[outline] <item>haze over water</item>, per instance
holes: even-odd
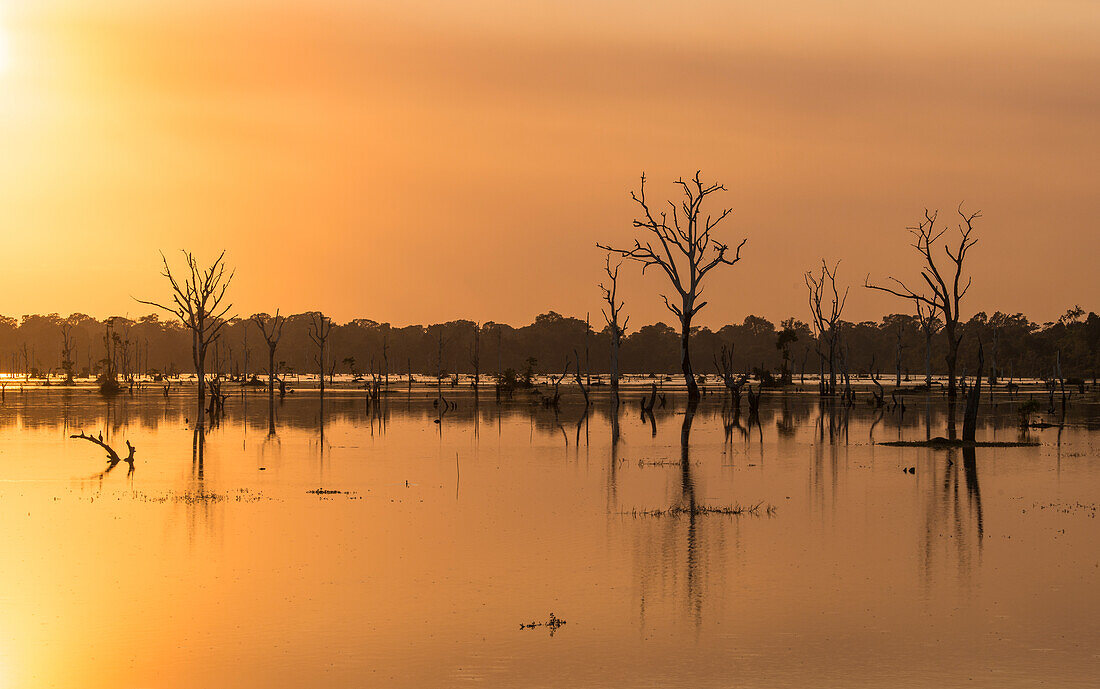
[[[323,435],[317,391],[301,390],[276,403],[276,433],[270,436],[266,393],[232,390],[224,416],[205,436],[201,461],[187,415],[193,412],[192,392],[145,391],[106,400],[87,390],[14,390],[10,384],[0,414],[1,583],[0,687],[388,686],[619,687],[831,686],[1093,686],[1100,673],[1100,531],[1097,526],[1100,408],[1094,394],[1071,407],[1065,428],[1028,432],[1040,446],[951,450],[876,446],[873,441],[942,435],[945,422],[942,396],[907,395],[905,413],[876,410],[861,401],[850,409],[795,390],[766,392],[756,426],[744,412],[734,425],[716,388],[698,405],[685,438],[685,401],[676,393],[648,419],[630,391],[619,409],[620,441],[613,444],[609,399],[595,394],[588,414],[572,389],[557,413],[521,391],[509,400],[443,388],[457,407],[440,418],[433,389],[395,387],[372,412],[360,392],[343,390],[325,395]],[[979,439],[1020,440],[1016,400],[1001,394],[981,409]],[[121,464],[103,476],[103,451],[69,435],[83,430],[138,449],[134,471]],[[673,512],[689,506],[716,508],[761,505],[756,513]],[[566,624],[520,628],[552,615]]]

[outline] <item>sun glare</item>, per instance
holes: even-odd
[[[4,74],[8,69],[10,65],[10,48],[8,36],[4,25],[2,19],[0,19],[0,75]]]

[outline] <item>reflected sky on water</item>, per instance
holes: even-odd
[[[200,437],[191,431],[192,400],[183,393],[144,392],[107,401],[84,390],[9,390],[0,411],[0,508],[4,523],[0,639],[0,687],[549,686],[623,687],[832,686],[1092,686],[1100,671],[1100,542],[1095,510],[1100,499],[1100,403],[1072,404],[1062,430],[1018,431],[1018,397],[983,406],[979,439],[1038,440],[1040,447],[938,450],[873,444],[945,434],[943,398],[907,395],[904,411],[824,405],[813,394],[765,393],[758,419],[734,413],[720,395],[709,395],[693,410],[676,394],[646,415],[630,392],[615,412],[605,393],[586,411],[573,394],[556,411],[524,393],[498,403],[491,394],[444,390],[455,408],[441,415],[433,389],[397,390],[373,407],[358,392],[296,393],[274,403],[274,425],[264,392],[232,392],[225,417]],[[124,453],[127,439],[137,448],[133,473],[122,463],[105,473],[106,455],[94,443],[68,437],[83,430]],[[567,623],[556,629],[520,625],[547,621],[552,612]],[[757,509],[739,516],[719,512],[738,506]]]

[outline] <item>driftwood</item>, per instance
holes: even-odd
[[[542,396],[542,402],[545,407],[556,409],[558,408],[561,397],[560,387],[562,382],[568,374],[571,364],[567,359],[562,375],[555,378],[551,376],[551,383],[553,386],[553,397]]]
[[[108,463],[108,468],[102,473],[105,474],[121,462],[125,462],[129,465],[130,473],[133,473],[136,449],[127,439],[126,444],[128,449],[128,453],[126,457],[122,457],[108,444],[102,440],[102,432],[98,437],[89,435],[82,431],[78,434],[69,435],[73,439],[82,439],[90,442],[100,447],[107,453]]]
[[[937,437],[929,440],[917,441],[891,441],[875,443],[876,445],[898,447],[927,447],[935,449],[964,448],[991,447],[1036,447],[1041,443],[1030,441],[971,441],[956,439],[949,439],[941,437]]]

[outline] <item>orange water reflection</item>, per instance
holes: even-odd
[[[810,395],[766,396],[760,418],[734,417],[713,397],[688,416],[680,399],[646,417],[629,401],[614,416],[605,398],[588,411],[568,404],[557,413],[519,398],[503,404],[464,395],[440,423],[429,393],[398,394],[374,411],[359,397],[338,394],[325,401],[323,440],[317,397],[293,396],[279,406],[272,434],[266,398],[241,394],[230,400],[228,416],[199,442],[184,421],[191,404],[183,397],[123,397],[110,404],[84,392],[35,391],[11,396],[0,410],[0,514],[4,518],[0,687],[453,686],[477,682],[493,686],[1024,686],[1044,680],[1060,686],[1088,686],[1100,675],[1097,501],[1100,429],[1094,407],[1081,405],[1060,437],[1038,435],[1044,446],[955,452],[874,446],[869,439],[921,438],[944,423],[939,400],[913,404],[904,416],[822,406]],[[101,451],[67,436],[82,429],[139,448],[135,473],[102,471]],[[760,503],[776,505],[774,515],[640,515],[640,511]],[[1015,437],[1010,403],[986,410],[985,436]],[[568,622],[551,637],[544,628],[520,630],[519,623],[545,619],[552,612]]]

